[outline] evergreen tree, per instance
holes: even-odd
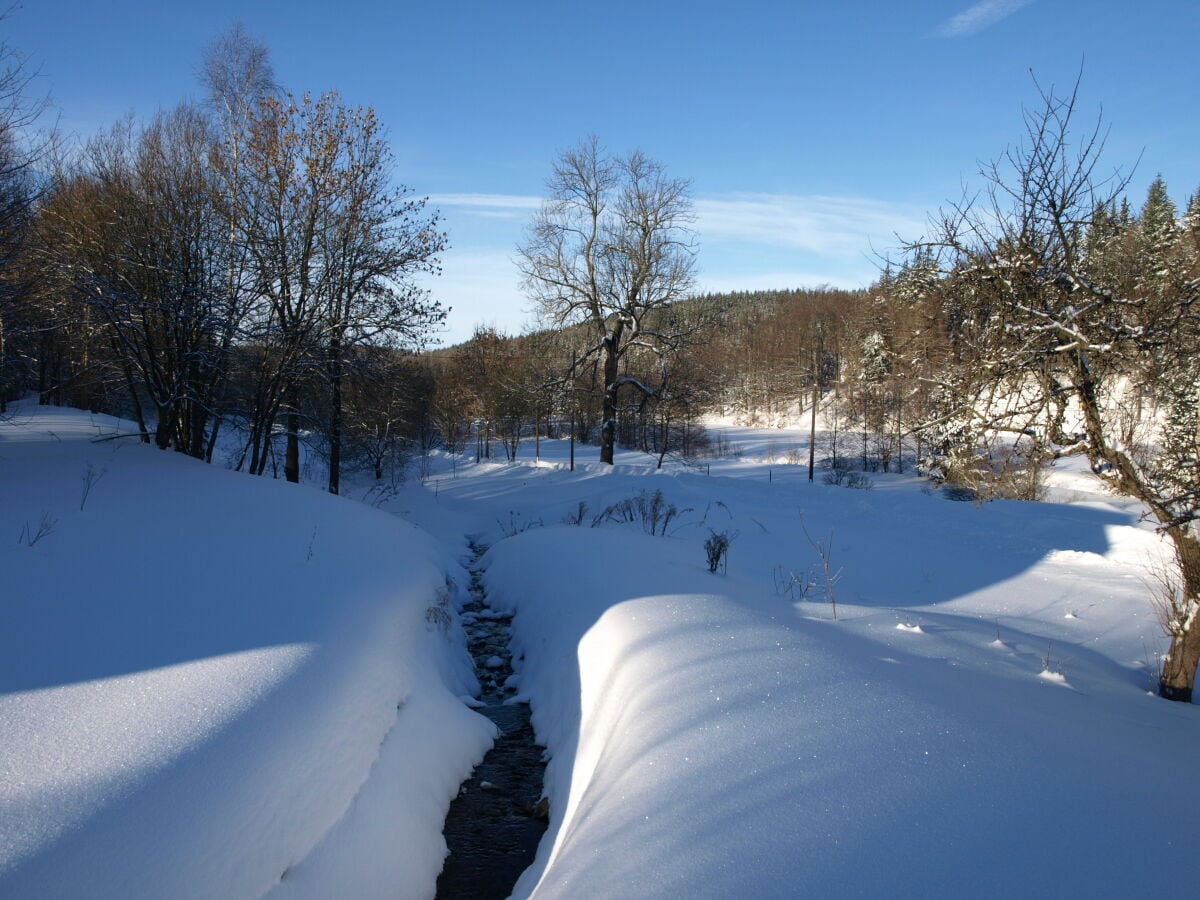
[[[1157,290],[1169,276],[1179,247],[1181,234],[1177,220],[1178,216],[1177,209],[1168,195],[1164,179],[1159,175],[1150,185],[1145,202],[1138,219],[1140,238],[1139,254],[1142,264],[1140,285],[1144,289]]]
[[[1200,255],[1200,189],[1196,190],[1189,202],[1183,220],[1183,229],[1186,241],[1190,241],[1189,250],[1193,256]]]

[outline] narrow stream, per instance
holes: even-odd
[[[479,569],[472,568],[471,599],[463,610],[464,624],[482,689],[480,712],[490,718],[501,731],[493,748],[462,786],[447,815],[444,834],[450,852],[437,883],[438,900],[502,900],[510,895],[517,878],[531,864],[547,823],[547,807],[540,801],[545,764],[542,749],[535,743],[528,704],[508,702],[516,692],[504,685],[512,672],[508,643],[510,617],[495,613],[485,605]],[[472,544],[476,561],[486,549]]]

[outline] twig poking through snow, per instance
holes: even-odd
[[[803,533],[817,555],[820,566],[821,587],[831,606],[833,619],[837,620],[837,612],[835,588],[843,573],[842,568],[833,571],[831,558],[833,534],[832,529],[824,542],[814,540],[807,529],[801,512],[800,519]]]

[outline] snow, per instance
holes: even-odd
[[[0,893],[6,896],[175,897],[232,896],[327,896],[332,883],[356,896],[427,896],[445,853],[439,825],[459,783],[491,743],[492,727],[455,698],[476,689],[461,647],[426,627],[425,612],[454,562],[433,540],[392,516],[307,489],[240,476],[125,440],[92,443],[121,424],[76,412],[33,408],[0,426],[0,565],[5,573],[0,628]],[[54,529],[31,547],[14,540],[25,526],[50,516]],[[80,510],[81,477],[89,465],[104,472]],[[361,834],[388,834],[409,848],[398,860],[393,847],[358,840]]]
[[[1196,873],[1190,846],[1164,832],[1163,821],[1185,821],[1200,792],[1169,760],[1198,739],[1196,711],[1147,696],[1148,666],[1164,642],[1146,597],[1141,573],[1165,551],[1132,504],[1108,496],[1078,468],[1066,471],[1073,502],[964,504],[925,495],[912,477],[877,475],[870,493],[807,483],[803,467],[767,463],[765,448],[803,436],[744,429],[742,458],[712,462],[708,475],[678,468],[664,474],[627,453],[612,470],[517,465],[459,468],[455,477],[440,477],[437,515],[471,514],[493,547],[484,559],[490,603],[512,613],[521,696],[532,702],[534,727],[547,748],[551,829],[514,897],[822,896],[1138,894],[1186,890]],[[553,524],[509,536],[489,524],[514,510],[526,521],[560,522],[583,501],[592,512],[640,490],[657,490],[687,514],[669,537],[648,537],[637,523],[593,528]],[[775,590],[775,568],[804,569],[818,562],[798,528],[800,509],[813,538],[830,540],[834,566],[842,568],[836,623],[823,600],[795,602]],[[701,546],[711,527],[736,533],[726,578],[707,573]]]
[[[534,729],[546,749],[550,828],[515,897],[954,896],[1190,894],[1197,868],[1186,830],[1200,787],[1178,767],[1200,736],[1196,707],[1160,701],[1146,692],[1164,638],[1147,598],[1145,575],[1167,552],[1134,503],[1107,495],[1079,459],[1061,460],[1048,478],[1048,502],[956,503],[924,492],[915,476],[875,475],[871,492],[807,482],[805,432],[728,427],[741,455],[689,468],[622,451],[614,468],[597,464],[595,448],[577,447],[577,471],[567,471],[565,443],[543,439],[541,461],[481,462],[437,456],[424,486],[414,480],[376,509],[300,487],[247,478],[123,441],[91,442],[122,425],[71,411],[33,410],[0,429],[0,563],[6,571],[0,617],[0,894],[7,896],[431,896],[444,849],[439,829],[447,803],[490,742],[456,615],[445,632],[424,617],[439,594],[465,599],[467,536],[490,548],[481,561],[489,608],[477,618],[512,618],[514,675],[505,682],[532,705]],[[650,536],[638,522],[588,527],[596,512],[642,491],[657,491],[680,512],[665,536]],[[779,591],[777,572],[821,573],[807,531],[830,549],[838,616],[818,589],[798,598]],[[726,575],[708,573],[702,544],[713,530],[733,533]],[[15,539],[49,517],[54,527],[31,547]],[[103,473],[79,511],[86,467]],[[583,502],[583,525],[564,524]]]
[[[1053,671],[1048,669],[1044,669],[1039,673],[1038,677],[1050,683],[1066,687],[1071,687],[1062,673]]]

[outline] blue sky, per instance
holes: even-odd
[[[201,93],[195,75],[202,47],[237,18],[269,46],[279,80],[294,92],[338,89],[349,102],[374,106],[389,129],[400,181],[431,197],[451,232],[442,277],[429,283],[436,297],[453,308],[444,341],[464,340],[481,321],[515,333],[529,320],[510,257],[558,152],[592,132],[618,153],[638,147],[692,181],[698,215],[700,287],[712,289],[868,284],[877,274],[877,254],[921,232],[927,212],[981,181],[976,169],[1021,137],[1021,107],[1037,103],[1031,69],[1043,85],[1069,86],[1083,65],[1082,112],[1087,122],[1101,111],[1111,130],[1105,158],[1110,168],[1134,169],[1130,200],[1139,205],[1149,182],[1160,171],[1179,205],[1200,185],[1200,3],[1190,0],[914,0],[910,2],[689,2],[446,2],[167,2],[27,0],[0,23],[0,35],[39,68],[38,87],[52,94],[62,129],[88,136],[130,110],[141,116]]]

